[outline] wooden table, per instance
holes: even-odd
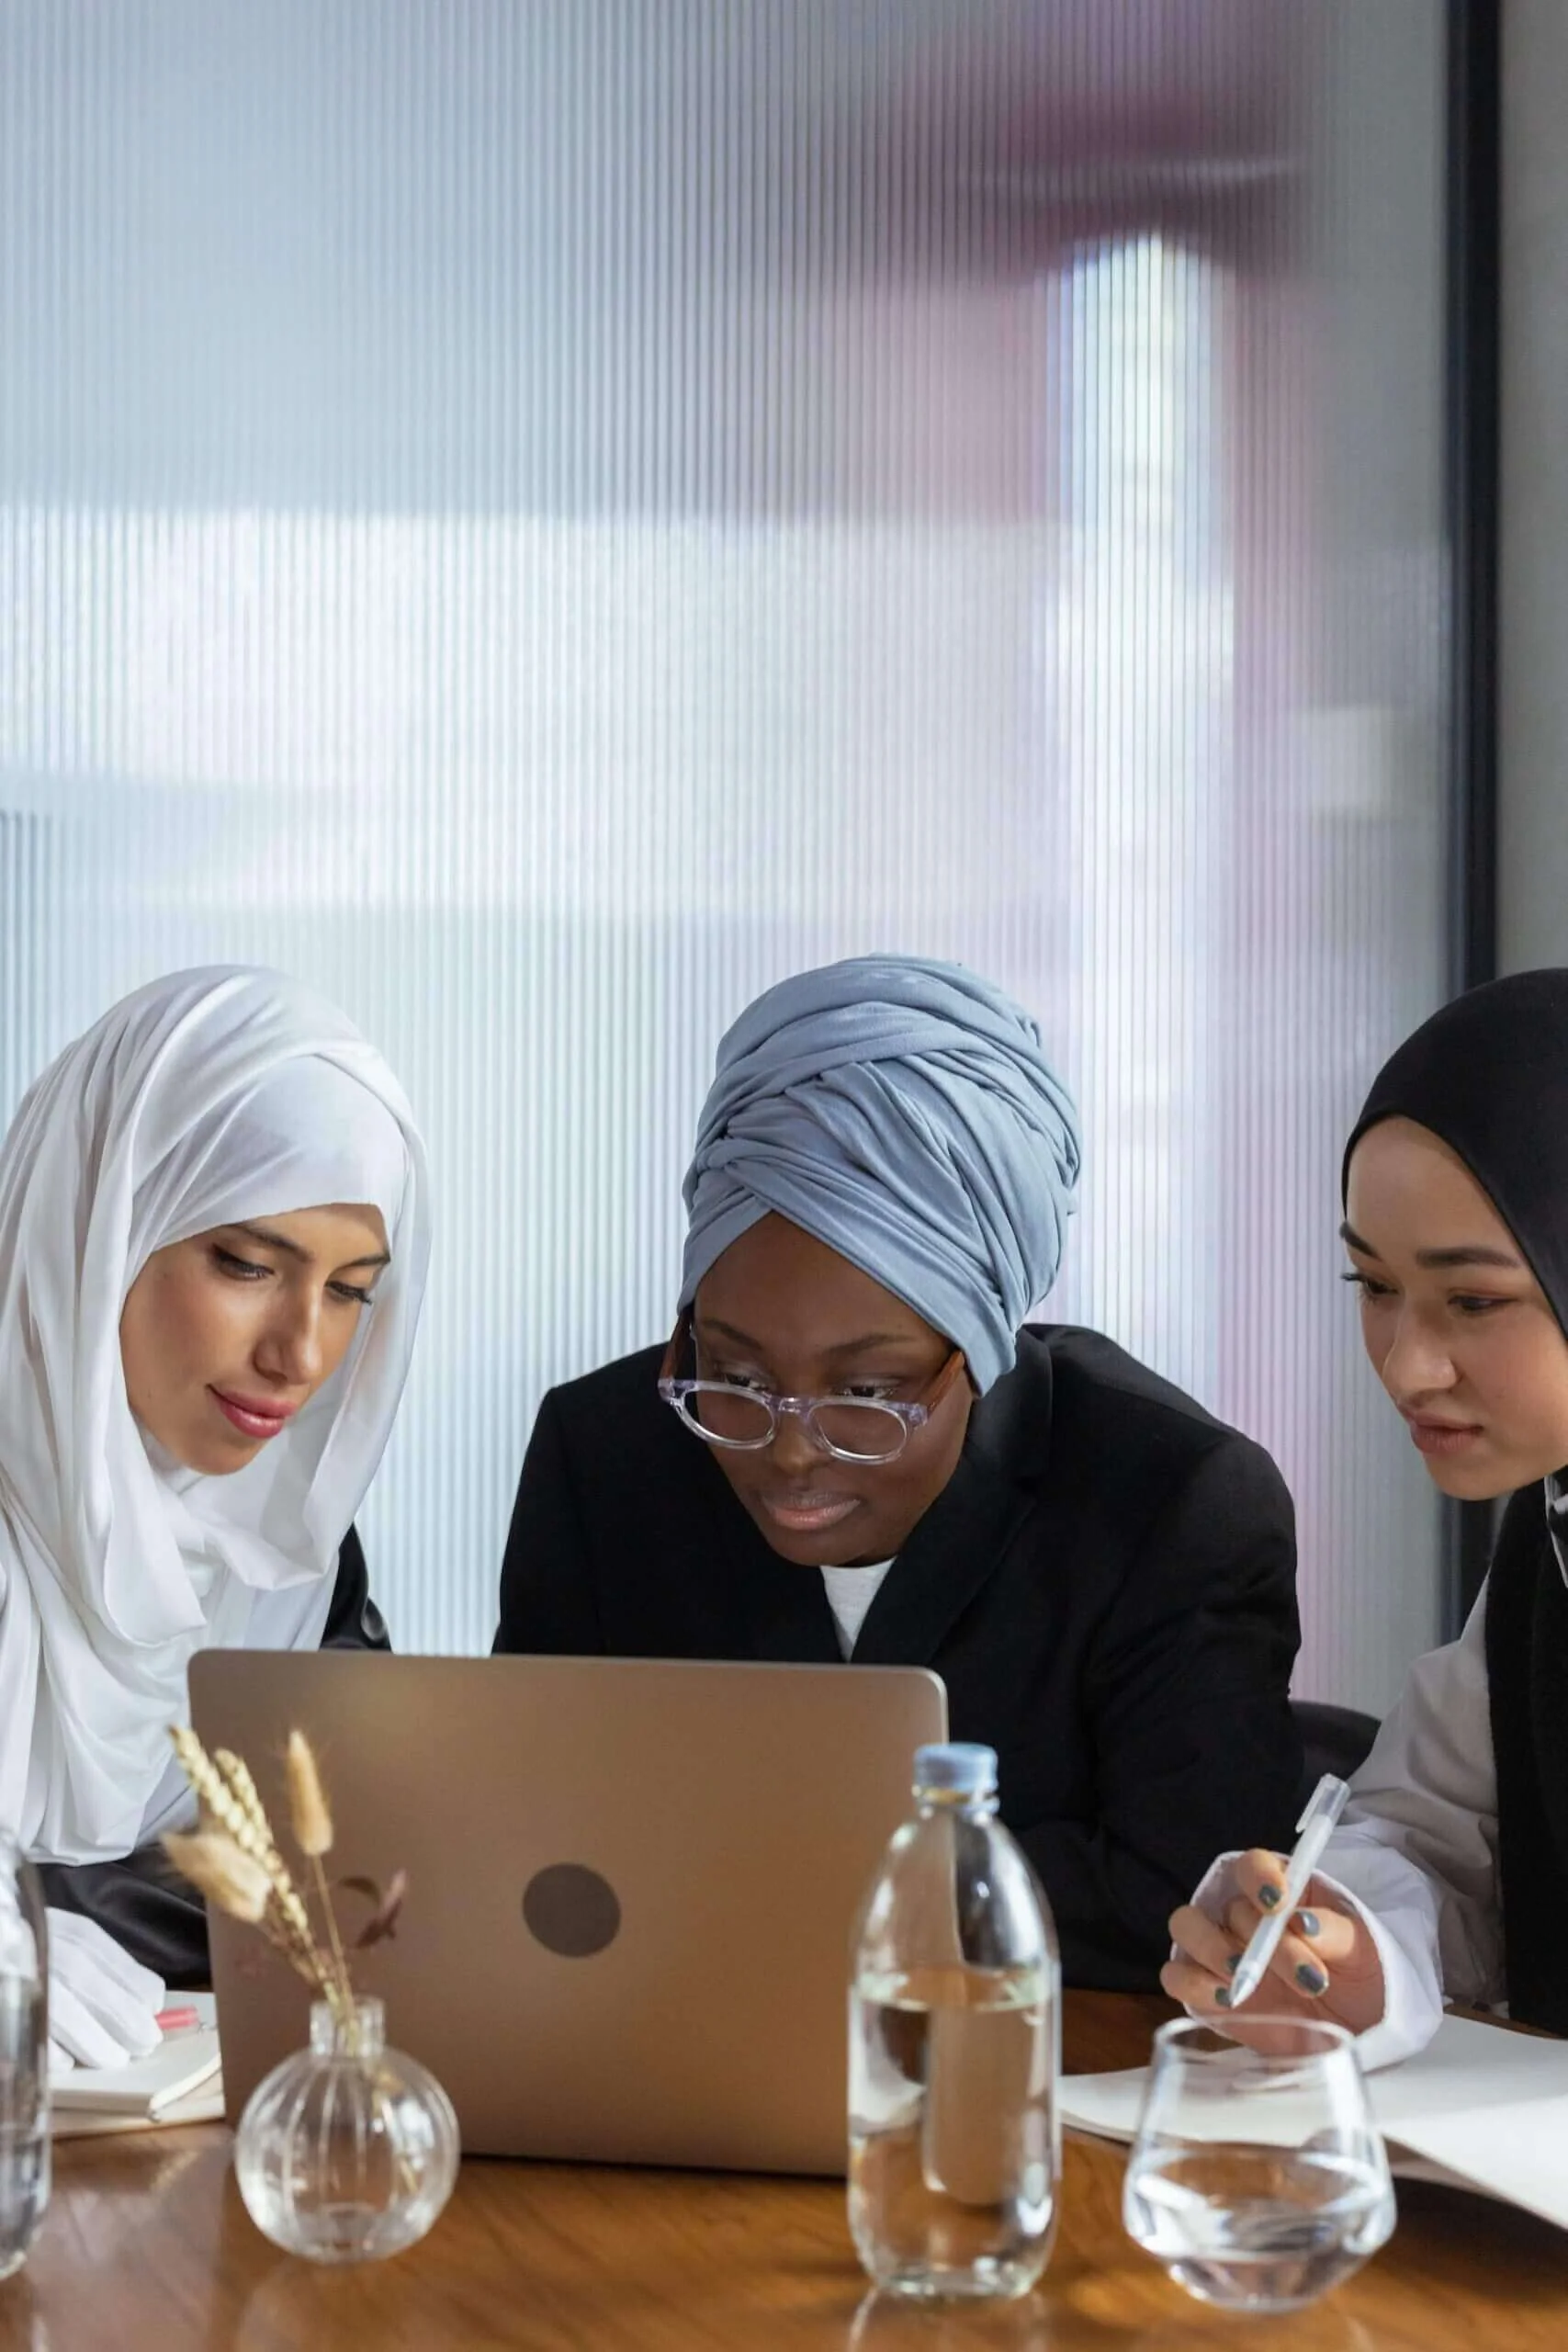
[[[846,2233],[841,2186],[770,2178],[469,2161],[447,2211],[423,2245],[391,2262],[333,2272],[282,2256],[254,2230],[234,2189],[226,2129],[210,2127],[60,2143],[52,2209],[28,2266],[0,2289],[0,2352],[482,2352],[483,2346],[584,2347],[584,2352],[1201,2352],[1217,2344],[1234,2352],[1523,2352],[1568,2346],[1568,2234],[1459,2191],[1400,2187],[1401,2222],[1389,2246],[1335,2295],[1309,2312],[1269,2322],[1232,2321],[1186,2298],[1122,2233],[1122,2153],[1101,2143],[1068,2140],[1060,2235],[1041,2288],[1019,2304],[926,2311],[869,2298]],[[1066,2064],[1077,2072],[1142,2063],[1163,2001],[1076,1994],[1066,2002]]]

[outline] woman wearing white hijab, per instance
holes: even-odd
[[[179,973],[130,995],[59,1057],[26,1096],[0,1150],[0,1818],[43,1870],[51,1907],[51,2032],[61,2053],[98,2064],[152,2045],[163,1980],[130,1955],[161,1958],[170,1905],[197,1917],[158,1864],[153,1841],[190,1809],[166,1734],[186,1713],[186,1663],[204,1645],[312,1648],[327,1638],[382,1642],[351,1523],[381,1456],[406,1377],[428,1257],[425,1162],[409,1104],[380,1057],[340,1013],[281,975],[239,967]]]

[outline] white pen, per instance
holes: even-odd
[[[1298,1823],[1298,1838],[1286,1862],[1286,1884],[1280,1905],[1261,1918],[1242,1952],[1230,1984],[1228,2007],[1235,2008],[1249,1998],[1260,1984],[1350,1794],[1347,1781],[1326,1773],[1319,1781]]]

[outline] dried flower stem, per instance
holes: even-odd
[[[310,1860],[322,1912],[327,1925],[333,1967],[345,2017],[352,2017],[354,2005],[352,1984],[333,1903],[320,1856],[312,1855]]]
[[[276,1838],[249,1769],[241,1758],[227,1748],[219,1748],[213,1755],[212,1761],[228,1784],[235,1800],[268,1849],[276,1849]]]
[[[286,1787],[294,1841],[310,1864],[331,1948],[333,1969],[346,2013],[352,2014],[352,1987],[334,1909],[321,1860],[333,1844],[333,1825],[313,1751],[304,1734],[297,1728],[290,1733],[285,1757]]]
[[[170,1832],[164,1842],[170,1858],[200,1892],[231,1916],[257,1926],[264,1924],[272,1892],[269,1880],[259,1863],[237,1846],[225,1831],[218,1829],[187,1834]]]
[[[294,1839],[308,1862],[326,1932],[326,1950],[318,1942],[307,1903],[285,1863],[250,1770],[238,1755],[221,1747],[209,1757],[193,1730],[177,1726],[171,1734],[176,1753],[201,1806],[201,1828],[192,1836],[172,1833],[164,1840],[170,1856],[216,1907],[257,1927],[265,1939],[333,2009],[350,2052],[357,2048],[357,2012],[350,1971],[321,1857],[333,1846],[333,1821],[313,1752],[301,1731],[290,1734],[286,1758],[286,1781]],[[361,1944],[389,1935],[402,1901],[406,1877],[400,1870],[383,1893],[374,1881],[343,1881],[371,1898],[375,1907]]]
[[[220,1750],[216,1760],[208,1754],[194,1731],[181,1725],[171,1732],[175,1752],[201,1804],[205,1822],[229,1837],[241,1852],[259,1865],[268,1883],[271,1895],[258,1925],[266,1939],[287,1958],[292,1967],[327,2000],[343,2024],[351,2025],[355,2011],[352,1985],[319,1860],[312,1859],[328,1927],[331,1954],[319,1946],[305,1905],[276,1847],[269,1821],[248,1768],[231,1751]],[[220,1908],[230,1907],[213,1888],[209,1888]]]
[[[290,1733],[286,1753],[286,1781],[294,1840],[304,1856],[314,1860],[331,1849],[334,1838],[332,1819],[313,1753],[304,1735],[297,1729]]]

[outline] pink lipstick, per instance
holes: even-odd
[[[782,1528],[795,1533],[818,1533],[835,1527],[861,1506],[857,1498],[829,1494],[786,1494],[761,1497],[762,1507],[770,1520]]]
[[[249,1437],[268,1440],[279,1433],[298,1408],[294,1406],[235,1396],[214,1388],[210,1391],[219,1406],[232,1425]]]

